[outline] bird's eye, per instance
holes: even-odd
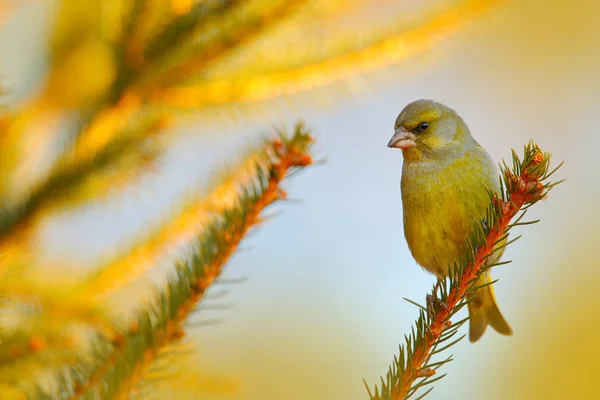
[[[418,130],[420,131],[424,131],[429,128],[429,123],[427,122],[421,122],[418,127]]]

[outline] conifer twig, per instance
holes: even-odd
[[[498,250],[497,242],[509,233],[511,227],[510,223],[513,218],[544,197],[556,183],[546,182],[551,173],[548,169],[550,154],[542,152],[536,144],[530,142],[525,148],[522,162],[513,150],[513,166],[510,170],[504,163],[501,179],[503,191],[499,193],[490,193],[490,205],[487,211],[486,223],[475,222],[473,235],[468,238],[469,248],[454,265],[451,273],[447,278],[438,282],[428,297],[428,307],[420,307],[420,315],[411,334],[405,337],[406,343],[400,346],[399,356],[394,356],[394,361],[380,387],[376,386],[374,395],[367,386],[371,400],[401,400],[411,398],[419,389],[440,379],[445,375],[435,376],[437,369],[452,359],[452,357],[436,362],[430,361],[434,355],[443,352],[465,336],[455,337],[459,329],[469,318],[453,323],[449,320],[472,299],[472,295],[477,289],[475,285],[479,276],[487,269],[486,260]],[[430,392],[430,388],[419,399]]]
[[[112,336],[115,331],[116,319],[110,317],[103,303],[109,296],[142,276],[157,265],[156,260],[170,250],[195,242],[204,225],[210,222],[211,218],[236,204],[240,188],[257,178],[252,175],[257,164],[264,165],[270,159],[263,148],[252,150],[241,165],[220,175],[218,184],[212,188],[208,195],[194,195],[187,204],[174,214],[168,216],[157,230],[142,238],[124,252],[120,252],[101,264],[97,271],[92,273],[81,282],[65,286],[65,291],[54,286],[46,287],[43,282],[26,280],[22,278],[1,281],[0,287],[11,300],[34,304],[44,310],[40,317],[54,321],[76,322],[85,324],[104,334],[107,338]]]
[[[56,165],[43,183],[35,188],[28,196],[13,206],[0,210],[0,250],[6,257],[0,267],[1,273],[20,263],[20,257],[26,252],[27,244],[39,220],[62,206],[81,203],[92,198],[99,198],[102,193],[125,183],[130,183],[141,171],[150,167],[161,151],[162,147],[158,141],[168,123],[168,118],[159,116],[154,116],[120,131],[124,134],[121,139],[112,142],[92,157],[81,163],[67,163]]]
[[[235,102],[253,102],[314,89],[336,81],[372,71],[398,62],[417,52],[427,49],[477,15],[497,4],[499,0],[460,0],[446,9],[434,11],[424,19],[407,28],[403,22],[404,14],[384,29],[360,35],[360,40],[338,41],[326,51],[321,51],[316,54],[305,50],[307,56],[298,60],[294,57],[290,57],[295,63],[291,65],[285,63],[266,69],[262,64],[260,69],[245,65],[243,71],[226,79],[204,80],[183,85],[172,85],[152,95],[157,102],[180,108],[190,108]],[[340,3],[341,7],[349,7],[344,3]]]
[[[139,241],[124,254],[120,254],[102,265],[97,272],[93,273],[76,288],[74,295],[86,302],[100,303],[116,291],[137,279],[157,264],[156,260],[165,249],[189,242],[195,238],[211,217],[231,207],[235,201],[240,188],[256,177],[248,175],[248,171],[253,169],[257,163],[263,163],[267,161],[266,155],[261,152],[257,154],[255,150],[241,166],[230,173],[207,196],[200,198],[194,198],[174,215],[169,216],[168,220],[155,232]]]
[[[96,367],[82,366],[72,369],[70,379],[62,379],[66,382],[74,382],[75,386],[70,390],[62,388],[61,393],[71,393],[71,398],[78,398],[94,392],[102,398],[120,398],[136,388],[144,376],[145,371],[165,349],[177,343],[184,335],[184,322],[195,309],[208,287],[219,275],[223,267],[248,231],[261,222],[260,214],[267,206],[280,199],[285,198],[286,194],[280,187],[280,183],[292,170],[312,164],[312,159],[308,152],[312,139],[299,124],[292,138],[281,137],[272,141],[268,147],[269,159],[268,165],[256,165],[256,180],[241,190],[238,202],[230,209],[217,216],[198,238],[198,247],[189,261],[180,263],[176,266],[174,275],[169,279],[166,290],[158,292],[155,304],[149,309],[142,310],[130,327],[111,342],[98,346],[101,350],[96,357]]]

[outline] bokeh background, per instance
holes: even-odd
[[[386,147],[395,118],[404,105],[420,97],[438,100],[457,110],[495,160],[510,159],[510,148],[520,149],[530,138],[552,153],[554,162],[567,161],[558,175],[567,180],[529,213],[541,223],[519,229],[525,236],[507,249],[505,257],[514,263],[495,269],[497,301],[516,334],[505,338],[490,330],[476,345],[463,341],[450,350],[456,359],[443,369],[449,375],[437,384],[429,399],[588,399],[597,396],[600,319],[600,268],[594,252],[600,235],[599,123],[600,107],[600,50],[600,2],[593,0],[559,2],[524,0],[500,2],[431,45],[418,48],[394,65],[298,96],[216,111],[210,116],[189,116],[156,174],[107,206],[92,206],[55,218],[42,229],[40,260],[78,273],[150,219],[167,210],[188,189],[219,168],[274,125],[304,119],[317,137],[317,150],[328,162],[305,171],[287,184],[289,194],[303,201],[276,206],[282,212],[244,242],[243,248],[226,267],[222,282],[211,289],[214,298],[204,303],[196,317],[221,320],[218,324],[193,329],[189,342],[197,350],[176,368],[175,385],[159,386],[159,397],[188,398],[200,386],[205,399],[366,399],[362,378],[371,385],[384,373],[418,312],[401,297],[421,300],[435,281],[412,260],[403,236],[400,191],[401,154]],[[0,27],[1,79],[9,89],[4,101],[15,105],[33,91],[45,65],[45,44],[53,3],[33,0],[14,6]],[[355,19],[365,25],[385,22],[386,6],[406,14],[408,20],[436,2],[383,1]],[[189,376],[185,363],[200,367],[202,374]],[[361,29],[347,21],[329,29]]]

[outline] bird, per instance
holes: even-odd
[[[468,236],[473,232],[475,220],[485,224],[486,210],[490,201],[489,191],[500,193],[497,167],[488,153],[473,137],[466,123],[453,109],[433,100],[421,99],[412,102],[404,107],[395,121],[394,133],[388,143],[388,147],[402,150],[403,160],[401,179],[401,194],[403,213],[404,234],[412,256],[423,269],[437,276],[438,281],[447,276],[455,261],[467,246]],[[511,336],[513,331],[498,308],[492,284],[478,288],[472,301],[468,302],[469,320],[469,340],[474,343],[481,338],[488,325],[501,334]],[[491,282],[490,270],[485,270],[474,285],[479,286]],[[487,261],[487,265],[498,262],[505,248],[497,250]]]

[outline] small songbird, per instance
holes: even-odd
[[[472,136],[466,124],[454,110],[432,100],[417,100],[407,105],[397,117],[394,128],[395,132],[387,146],[402,149],[404,161],[402,170],[401,187],[403,206],[404,233],[411,252],[418,264],[441,279],[446,275],[460,253],[467,245],[467,238],[473,230],[475,221],[485,222],[486,209],[490,202],[488,190],[499,192],[500,188],[496,166],[487,152]],[[490,324],[498,333],[511,336],[512,330],[502,315],[497,305],[492,285],[488,285],[477,290],[474,300],[469,303],[470,325],[469,337],[471,342],[478,341]],[[481,285],[491,281],[489,270],[480,277],[476,285]],[[503,249],[488,259],[488,265],[500,259]]]

